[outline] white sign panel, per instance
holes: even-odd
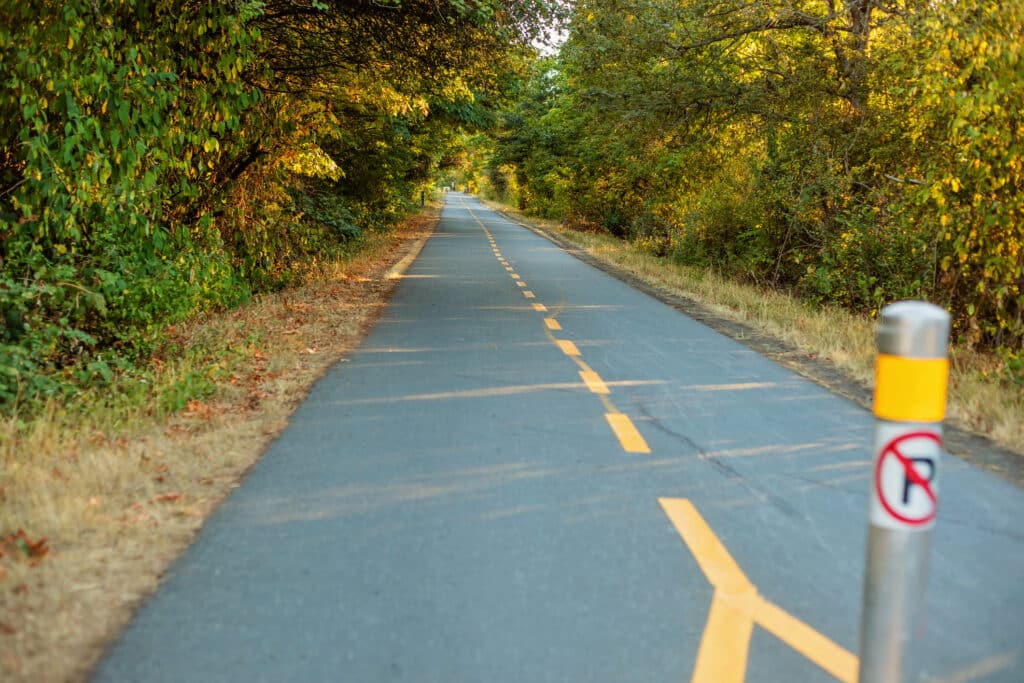
[[[873,525],[896,529],[927,529],[933,525],[937,509],[937,479],[940,457],[942,452],[941,433],[937,425],[922,426],[904,425],[882,422],[876,426],[876,457],[874,462],[870,521]]]

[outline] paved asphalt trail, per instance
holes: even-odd
[[[403,681],[449,683],[679,682],[693,679],[702,637],[712,681],[812,682],[837,680],[789,644],[816,642],[797,626],[771,628],[727,606],[709,622],[713,588],[694,552],[714,553],[716,536],[761,596],[827,639],[823,657],[843,667],[856,648],[864,557],[872,418],[867,412],[579,261],[542,238],[490,212],[469,196],[452,193],[438,229],[396,291],[387,312],[358,350],[319,382],[276,443],[214,516],[94,673],[96,681]],[[927,631],[920,649],[921,681],[1023,681],[1024,662],[1024,491],[954,458],[944,460],[928,597]],[[704,548],[691,551],[658,499],[686,499],[674,505],[706,521]]]

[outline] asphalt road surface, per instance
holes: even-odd
[[[853,680],[863,580],[873,417],[866,411],[578,260],[541,237],[491,212],[469,196],[452,193],[437,231],[399,285],[386,313],[356,352],[319,382],[276,443],[208,523],[95,672],[95,681],[412,681],[420,683],[795,682]],[[952,456],[942,462],[940,500],[927,594],[927,626],[912,650],[920,682],[1024,682],[1024,492]]]

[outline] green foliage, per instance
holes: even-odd
[[[1024,75],[1020,34],[1024,21],[1024,4],[973,0],[932,7],[855,2],[841,6],[718,0],[580,1],[574,7],[569,37],[558,58],[541,61],[505,119],[485,175],[489,191],[536,213],[600,228],[638,243],[645,250],[800,293],[807,298],[869,312],[897,299],[924,297],[952,311],[959,340],[987,348],[1019,349],[1024,340],[1024,149],[1021,145]]]
[[[5,10],[8,19],[0,30],[0,52],[5,68],[5,88],[0,94],[0,138],[5,142],[0,167],[4,283],[0,291],[0,307],[16,326],[1,354],[0,403],[8,405],[19,392],[29,396],[52,394],[60,383],[52,373],[85,358],[89,351],[111,346],[133,354],[147,351],[162,326],[203,308],[230,304],[246,292],[236,284],[216,241],[177,226],[173,215],[186,213],[227,146],[218,141],[240,125],[240,114],[257,100],[257,93],[240,81],[257,33],[244,27],[233,8],[198,3],[174,8],[142,1],[113,4],[103,16],[88,2],[18,4]]]
[[[1024,23],[1024,4],[1019,2],[997,3],[976,0],[954,7],[940,6],[932,15],[918,17],[913,25],[916,49],[935,55],[931,60],[896,64],[912,86],[898,91],[911,123],[904,136],[908,148],[922,150],[916,170],[927,183],[902,196],[898,205],[907,222],[931,224],[935,232],[935,252],[939,262],[938,287],[946,303],[956,311],[958,329],[968,341],[1000,343],[1019,347],[1024,339],[1024,138],[1024,50],[1019,35]]]
[[[111,367],[143,359],[156,347],[168,325],[207,310],[232,306],[254,292],[283,286],[314,263],[341,252],[365,229],[386,228],[412,207],[420,189],[428,188],[461,131],[492,124],[493,112],[555,5],[535,0],[340,2],[153,0],[0,2],[0,316],[0,410],[71,396],[109,382]],[[195,395],[198,384],[185,379],[181,396]]]

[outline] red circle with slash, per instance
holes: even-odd
[[[931,482],[935,473],[935,464],[931,459],[931,470],[927,479],[918,472],[915,458],[909,457],[900,449],[906,442],[917,439],[925,439],[941,446],[941,439],[936,433],[921,431],[904,434],[891,440],[882,450],[878,458],[875,473],[875,484],[879,501],[884,509],[896,520],[912,526],[922,526],[931,522],[936,517],[937,501]],[[931,503],[930,510],[922,516],[912,516],[899,511],[896,504],[888,499],[887,490],[883,487],[882,472],[889,458],[896,458],[904,473],[904,505],[911,486],[920,487]]]

